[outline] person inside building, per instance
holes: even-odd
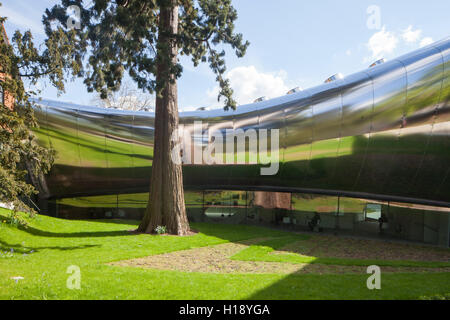
[[[385,214],[383,212],[378,220],[379,224],[379,233],[382,234],[383,232],[383,223],[386,222],[387,222],[387,218]]]
[[[321,217],[320,219],[320,214],[317,212],[315,212],[313,217],[308,223],[309,227],[311,231],[314,231],[316,227],[320,232],[320,226],[319,228]]]

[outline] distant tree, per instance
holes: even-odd
[[[31,85],[36,84],[40,78],[46,77],[60,92],[64,91],[64,80],[69,75],[63,70],[69,70],[68,65],[72,62],[70,47],[65,47],[56,41],[70,42],[69,38],[70,34],[59,34],[57,38],[51,37],[45,42],[43,50],[39,50],[34,46],[32,34],[29,30],[23,34],[17,30],[9,43],[2,24],[8,17],[0,17],[0,82],[2,97],[0,104],[0,202],[13,203],[15,207],[31,211],[34,210],[21,201],[38,193],[33,185],[43,182],[42,175],[48,172],[53,162],[54,152],[39,145],[32,130],[38,127],[33,110],[33,105],[29,98],[37,93],[25,88],[22,79],[28,79]],[[71,72],[76,72],[75,65]]]
[[[175,142],[171,141],[171,134],[178,128],[177,80],[182,72],[182,67],[179,63],[178,54],[190,56],[195,67],[201,62],[207,62],[215,75],[220,87],[218,98],[223,97],[226,109],[236,107],[228,80],[224,79],[223,75],[226,70],[222,45],[229,44],[239,58],[243,56],[249,43],[243,41],[242,35],[234,32],[234,22],[237,18],[237,13],[231,4],[231,0],[92,0],[90,7],[83,7],[81,0],[74,1],[62,0],[61,5],[57,5],[46,11],[43,19],[48,37],[54,37],[54,33],[72,32],[68,10],[71,5],[77,5],[80,9],[79,29],[76,33],[76,67],[83,78],[88,90],[100,92],[102,98],[106,98],[109,90],[118,90],[126,70],[137,86],[151,94],[156,92],[155,140],[149,200],[145,215],[139,226],[138,231],[153,233],[158,224],[166,226],[169,233],[181,235],[189,234],[189,226],[185,209],[182,167],[171,160],[171,150]]]
[[[91,104],[92,103],[101,107],[108,108],[112,108],[124,110],[139,111],[154,111],[154,96],[148,93],[138,89],[133,86],[133,84],[128,81],[122,83],[118,91],[108,90],[106,98],[102,99],[100,92],[91,100]]]

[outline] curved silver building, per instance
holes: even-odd
[[[277,98],[238,107],[236,111],[211,110],[180,113],[180,123],[188,128],[196,121],[202,120],[204,130],[220,130],[226,136],[226,130],[250,129],[279,129],[280,141],[280,161],[278,174],[271,176],[260,176],[260,164],[184,165],[184,180],[186,188],[204,189],[257,190],[300,192],[407,202],[450,207],[450,37],[403,56],[334,81]],[[42,100],[37,102],[42,106],[35,111],[41,126],[36,133],[43,144],[52,145],[57,152],[57,160],[46,180],[46,197],[53,198],[139,192],[148,192],[153,157],[154,113],[122,111]],[[194,135],[192,143],[206,143]]]

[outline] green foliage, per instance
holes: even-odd
[[[167,233],[167,229],[166,226],[158,226],[155,228],[155,232],[160,235],[163,234]]]
[[[13,210],[8,214],[3,222],[12,226],[26,228],[28,225],[28,220],[27,218],[30,218],[34,216],[32,214],[28,214],[28,217],[25,213]]]
[[[125,70],[141,89],[159,94],[167,82],[180,77],[183,67],[178,63],[173,63],[168,50],[169,42],[176,46],[180,54],[190,56],[195,66],[202,62],[208,63],[214,73],[221,89],[217,98],[225,97],[225,108],[236,108],[236,103],[232,97],[233,92],[227,79],[223,77],[226,70],[224,50],[218,50],[224,45],[230,45],[238,57],[243,57],[249,44],[243,41],[242,35],[234,32],[234,24],[238,14],[231,4],[231,0],[144,0],[115,1],[93,0],[89,8],[81,1],[62,0],[60,4],[46,10],[43,20],[48,39],[57,39],[63,48],[66,42],[76,49],[72,51],[73,63],[69,66],[78,76],[83,77],[88,90],[100,92],[103,99],[112,91],[119,90]],[[161,7],[179,6],[178,31],[175,35],[169,33],[160,25]],[[68,30],[67,25],[68,20],[67,7],[77,4],[81,10],[80,29]],[[167,73],[157,76],[158,66],[168,63]],[[58,21],[58,27],[51,23]]]
[[[74,75],[79,71],[73,61],[73,33],[55,33],[47,39],[43,51],[36,48],[33,42],[33,37],[30,31],[23,33],[16,31],[9,44],[3,33],[0,33],[0,71],[2,75],[1,83],[2,89],[5,93],[7,105],[0,103],[0,202],[11,202],[17,207],[31,211],[21,200],[29,197],[36,193],[35,188],[29,183],[30,179],[35,182],[41,181],[42,175],[48,172],[53,162],[55,152],[39,145],[32,130],[38,127],[33,110],[33,103],[28,99],[37,93],[25,89],[22,79],[26,78],[33,84],[43,77],[47,77],[54,86],[60,91],[64,91],[64,82],[69,71]],[[8,17],[0,17],[0,22],[3,23]]]
[[[79,58],[74,50],[74,32],[64,32],[57,30],[46,40],[41,50],[34,45],[32,33],[28,30],[23,34],[16,30],[10,44],[4,37],[4,33],[0,32],[0,71],[2,75],[1,85],[7,99],[8,105],[0,104],[0,202],[12,203],[15,207],[32,212],[34,208],[30,208],[20,200],[30,197],[37,192],[31,182],[36,186],[42,183],[42,176],[49,171],[54,160],[55,150],[45,148],[39,145],[36,137],[32,130],[38,130],[38,125],[33,112],[33,103],[29,100],[39,92],[25,89],[22,79],[27,79],[31,85],[36,84],[39,79],[47,78],[60,92],[64,91],[64,83],[69,76],[73,77],[79,73],[78,64]],[[0,22],[3,23],[8,17],[0,17]]]

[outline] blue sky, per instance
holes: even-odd
[[[260,96],[276,97],[297,86],[306,88],[319,84],[332,74],[340,72],[345,76],[363,69],[379,57],[392,58],[418,48],[422,45],[450,36],[450,0],[410,1],[397,1],[363,0],[354,1],[246,0],[234,0],[233,3],[238,12],[237,31],[242,33],[251,44],[244,58],[238,59],[230,51],[227,56],[228,75],[239,104],[248,103]],[[182,58],[184,73],[178,83],[179,93],[179,109],[190,110],[199,107],[210,107],[219,106],[216,100],[217,85],[213,74],[205,64],[195,69],[188,59]],[[10,18],[5,25],[7,32],[10,37],[15,29],[25,30],[30,28],[38,42],[43,40],[43,29],[40,21],[45,8],[50,7],[59,1],[45,0],[1,0],[0,15]],[[87,92],[81,80],[66,84],[66,93],[58,97],[55,89],[41,81],[42,97],[90,105],[94,95]]]

